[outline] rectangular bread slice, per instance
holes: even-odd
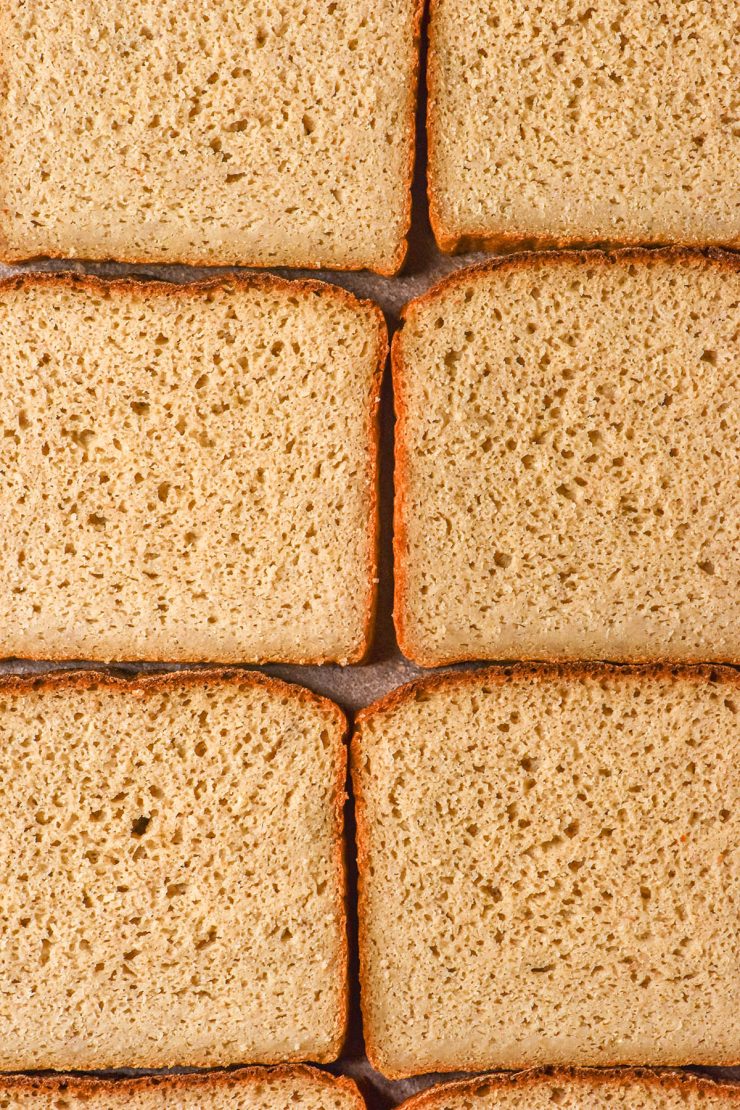
[[[202,670],[124,680],[86,671],[35,678],[4,678],[0,684],[0,786],[4,803],[0,823],[0,1070],[91,1070],[126,1067],[204,1066],[336,1059],[344,1039],[347,1010],[347,964],[342,827],[345,780],[344,716],[337,706],[303,689],[250,673]]]
[[[689,1110],[697,1108],[723,1107],[727,1110],[740,1103],[740,1086],[686,1073],[632,1068],[595,1070],[557,1069],[485,1076],[434,1087],[404,1102],[398,1110],[551,1110],[554,1103],[568,1110],[612,1110],[616,1106],[631,1110]]]
[[[727,668],[524,666],[443,674],[402,688],[361,714],[352,747],[352,772],[357,805],[361,984],[365,1039],[370,1060],[387,1076],[559,1064],[727,1065],[740,1062],[740,937],[737,914],[740,887],[740,675]]]
[[[365,1104],[354,1082],[346,1077],[335,1077],[313,1068],[295,1065],[267,1069],[249,1068],[200,1074],[163,1075],[122,1079],[108,1079],[73,1076],[0,1076],[0,1109],[27,1108],[31,1110],[75,1110],[78,1106],[94,1110],[164,1110],[168,1108],[189,1108],[207,1110],[283,1110],[298,1105],[304,1110],[365,1110]]]
[[[557,0],[540,0],[535,7],[508,0],[494,4],[477,0],[431,0],[428,71],[428,180],[432,226],[442,250],[593,243],[635,244],[740,245],[740,131],[737,125],[737,6],[735,0],[706,0],[698,6],[681,0],[593,0],[580,6]]]
[[[245,4],[232,0],[203,0],[183,6],[182,0],[112,0],[96,5],[87,0],[7,0],[0,7],[0,255],[6,261],[41,256],[149,262],[370,269],[393,274],[403,262],[410,219],[419,25],[423,0],[336,0],[332,3],[282,0],[280,4]]]
[[[567,252],[523,255],[460,271],[406,307],[404,327],[394,340],[393,365],[397,416],[395,535],[396,579],[395,618],[401,649],[425,667],[464,660],[568,659],[740,661],[740,261],[726,252],[628,250],[612,254]]]
[[[4,491],[0,507],[0,654],[52,659],[266,662],[356,662],[368,648],[375,602],[377,409],[387,341],[381,310],[331,285],[256,276],[185,285],[36,274],[0,282],[0,474]]]

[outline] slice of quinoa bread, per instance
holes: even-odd
[[[403,262],[410,219],[418,44],[422,0],[287,0],[270,5],[208,0],[183,5],[182,0],[109,0],[99,5],[86,0],[7,0],[0,9],[0,252],[5,261],[40,256],[150,262],[371,269],[393,274]]]
[[[295,1065],[272,1068],[252,1068],[196,1074],[162,1075],[122,1079],[109,1079],[73,1076],[0,1076],[0,1110],[27,1108],[31,1110],[69,1110],[83,1106],[93,1110],[116,1110],[120,1106],[132,1110],[163,1110],[168,1107],[205,1108],[212,1110],[284,1110],[297,1105],[306,1110],[365,1110],[365,1104],[354,1082],[344,1077],[337,1078],[316,1069]]]
[[[594,242],[740,246],[740,130],[738,126],[738,8],[735,0],[708,0],[698,5],[679,0],[595,0],[580,7],[565,0],[539,0],[536,6],[475,0],[431,0],[428,72],[429,197],[433,227],[441,249],[590,243]]]
[[[740,1062],[740,935],[736,923],[740,888],[740,674],[728,668],[523,666],[438,675],[400,689],[360,715],[351,751],[357,810],[361,986],[366,1046],[371,1061],[386,1076],[559,1064],[727,1065]]]
[[[264,662],[356,662],[369,647],[375,602],[377,409],[387,345],[385,324],[378,307],[327,284],[257,276],[186,285],[36,274],[12,278],[0,284],[0,423],[2,430],[0,653],[50,659]]]
[[[125,680],[83,671],[32,678],[5,677],[0,683],[0,784],[4,801],[0,829],[0,1070],[94,1070],[125,1067],[203,1066],[336,1059],[345,1035],[348,992],[342,825],[345,790],[345,719],[338,707],[304,689],[248,672],[201,670]]]
[[[395,618],[401,649],[416,662],[429,666],[469,659],[568,659],[740,661],[740,260],[727,252],[671,250],[524,254],[458,272],[406,307],[404,327],[394,340],[393,363],[397,414]]]
[[[554,1103],[568,1110],[606,1110],[613,1107],[623,1107],[629,1110],[688,1110],[692,1108],[729,1107],[740,1103],[740,1086],[681,1072],[643,1069],[544,1069],[517,1073],[489,1075],[434,1087],[404,1102],[398,1110],[536,1110],[551,1110]]]

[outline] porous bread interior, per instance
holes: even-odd
[[[740,390],[739,386],[740,272],[729,254],[714,259],[692,252],[526,255],[517,261],[466,272],[411,305],[397,345],[394,373],[399,425],[396,617],[403,651],[426,666],[469,658],[739,660],[740,506],[736,476],[740,462]]]
[[[182,682],[175,680],[150,689],[66,686],[0,693],[0,786],[4,800],[0,834],[0,1026],[0,1067],[6,1070],[227,1065],[336,1058],[345,1023],[346,951],[341,852],[341,811],[344,783],[343,720],[336,708],[286,686],[243,681]]]
[[[414,33],[416,0],[282,0],[277,4],[206,0],[184,6],[180,0],[112,0],[94,5],[76,0],[37,0],[31,5],[4,3],[0,16],[2,105],[0,135],[1,252],[7,259],[40,255],[144,261],[394,270],[402,263],[409,220],[416,60]]]
[[[673,1073],[608,1072],[594,1071],[572,1074],[557,1071],[552,1074],[540,1073],[523,1073],[507,1078],[497,1077],[443,1085],[403,1104],[405,1110],[467,1110],[481,1110],[494,1107],[509,1110],[523,1106],[530,1110],[552,1110],[553,1103],[571,1110],[600,1110],[605,1107],[620,1106],[635,1110],[652,1107],[662,1110],[676,1110],[689,1106],[728,1106],[728,1097],[740,1100],[740,1088],[717,1085],[695,1077]]]
[[[266,281],[201,288],[30,280],[0,290],[0,413],[3,490],[0,512],[4,572],[0,581],[0,652],[9,655],[49,658],[345,662],[364,652],[374,597],[375,521],[375,419],[384,342],[379,311],[332,288]]]
[[[0,1108],[36,1107],[40,1110],[65,1110],[78,1106],[111,1108],[120,1104],[135,1110],[157,1110],[161,1107],[208,1107],[214,1110],[285,1110],[289,1106],[299,1106],[308,1110],[358,1110],[362,1103],[358,1093],[329,1077],[306,1068],[267,1070],[259,1075],[252,1071],[206,1076],[161,1077],[145,1081],[83,1081],[61,1077],[16,1080],[0,1081]]]
[[[596,669],[484,672],[419,685],[362,719],[352,754],[358,821],[362,1006],[368,1055],[382,1073],[393,1076],[430,1072],[530,1067],[541,1064],[729,1064],[740,1060],[737,1014],[740,1008],[740,941],[735,908],[740,897],[740,781],[736,754],[740,736],[738,684],[733,672],[718,676]]]
[[[698,6],[674,0],[648,1],[594,0],[580,7],[565,0],[542,0],[526,5],[510,0],[491,5],[474,0],[433,0],[430,31],[429,179],[434,229],[447,250],[461,240],[505,237],[533,240],[739,244],[740,208],[735,167],[740,159],[740,130],[737,125],[736,29],[738,16],[735,0],[710,0]]]

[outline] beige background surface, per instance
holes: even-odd
[[[377,629],[371,654],[365,663],[354,667],[273,665],[257,669],[304,685],[330,697],[352,713],[397,686],[418,676],[423,672],[401,656],[396,644],[392,621],[392,569],[391,546],[393,420],[390,375],[386,373],[381,410],[381,559]],[[275,270],[285,277],[315,276],[377,301],[384,310],[391,333],[397,326],[402,306],[452,270],[482,259],[484,255],[444,256],[436,249],[428,222],[424,192],[425,150],[423,140],[419,144],[414,190],[413,223],[407,260],[402,273],[393,279],[369,274]],[[356,1077],[372,1110],[384,1110],[435,1081],[433,1076],[389,1083],[372,1070],[364,1057],[356,987],[352,1001],[352,1023],[350,1035],[343,1058],[331,1070]],[[208,276],[238,272],[233,269],[194,269],[176,266],[133,266],[114,264],[47,262],[41,261],[14,267],[0,266],[0,277],[27,270],[88,272],[104,276],[127,276],[150,277],[185,283]],[[64,668],[54,665],[11,660],[0,663],[0,672],[36,672]],[[730,1069],[705,1069],[706,1073],[740,1082],[740,1068]],[[125,664],[115,668],[120,672],[175,669],[167,667]],[[356,982],[355,923],[351,919],[353,963],[353,978]],[[349,846],[350,883],[354,885],[353,864],[354,848]],[[349,835],[353,827],[351,801],[348,806]]]

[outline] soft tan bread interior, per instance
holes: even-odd
[[[189,287],[30,277],[0,285],[0,425],[3,431],[0,530],[4,574],[0,578],[0,654],[42,658],[321,662],[355,660],[366,651],[375,594],[375,419],[386,340],[380,310],[330,286],[256,278],[243,283]]]
[[[0,1063],[3,1070],[155,1067],[335,1059],[342,1045],[346,1003],[346,949],[341,838],[344,791],[343,715],[336,707],[299,689],[258,677],[204,678],[141,679],[134,683],[59,678],[15,688],[11,679],[0,687],[0,787],[4,801],[0,829]]]
[[[413,158],[416,0],[282,0],[281,4],[240,3],[235,0],[105,0],[36,0],[32,3],[5,3],[0,10],[0,153],[3,212],[0,221],[0,255],[8,259],[42,255],[136,261],[374,269],[391,274],[402,263],[410,213],[410,183]]]
[[[572,253],[530,255],[462,272],[408,306],[405,326],[395,342],[394,376],[397,412],[396,622],[403,651],[426,666],[466,659],[740,660],[740,500],[736,475],[740,466],[740,270],[734,256],[693,252],[626,252],[613,255]]]
[[[354,1083],[346,1079],[339,1079],[311,1068],[297,1066],[265,1070],[247,1069],[198,1075],[168,1076],[130,1080],[104,1080],[61,1077],[0,1077],[0,1110],[20,1108],[43,1110],[69,1110],[83,1106],[96,1110],[111,1110],[124,1106],[133,1110],[164,1110],[168,1108],[199,1108],[211,1110],[282,1110],[296,1106],[306,1110],[364,1110],[364,1103]]]
[[[730,1064],[740,1062],[740,947],[736,908],[740,894],[740,695],[735,671],[525,667],[489,670],[423,681],[362,714],[353,746],[353,782],[357,793],[362,1004],[368,1055],[385,1075],[527,1067],[540,1064]]]
[[[740,132],[737,125],[737,8],[735,0],[707,0],[698,5],[679,0],[594,0],[579,6],[565,0],[481,2],[477,0],[434,0],[431,7],[429,69],[429,183],[433,226],[443,248],[489,239],[491,247],[507,241],[721,244],[740,244],[737,165],[740,158]]]

